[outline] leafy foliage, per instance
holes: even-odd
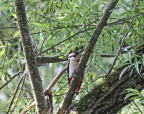
[[[56,56],[63,57],[67,56],[69,52],[73,51],[77,47],[83,51],[91,36],[95,28],[103,14],[105,9],[109,2],[110,1],[104,0],[43,0],[39,1],[25,1],[25,5],[27,14],[27,19],[33,42],[33,46],[35,51],[35,56]],[[117,66],[118,68],[122,65],[126,66],[121,72],[119,77],[120,79],[127,70],[131,70],[131,74],[135,68],[137,72],[140,76],[143,76],[143,72],[142,72],[140,67],[144,65],[143,61],[144,57],[142,57],[139,61],[139,57],[134,54],[135,50],[144,42],[143,38],[144,34],[144,24],[143,26],[144,18],[144,9],[143,11],[144,2],[139,0],[134,1],[126,0],[121,0],[112,14],[107,24],[102,32],[90,58],[85,77],[82,87],[81,91],[77,98],[78,99],[73,102],[77,102],[82,96],[86,94],[97,84],[101,83],[102,78],[97,81],[97,77],[108,72],[109,69],[119,48],[121,38],[124,39],[124,43],[123,48],[129,46],[133,48],[129,51],[125,50],[126,54],[122,54],[118,57]],[[13,0],[0,0],[0,85],[2,85],[9,80],[10,80],[15,73],[22,70],[23,63],[24,57],[20,37],[19,38],[20,33],[17,27],[17,19],[14,7]],[[55,63],[50,63],[47,65],[39,67],[39,69],[43,83],[45,89],[54,77],[68,62],[62,62],[57,64]],[[26,78],[24,84],[20,99],[18,101],[18,105],[14,108],[14,113],[18,113],[30,103],[33,98],[28,78]],[[0,101],[4,103],[0,106],[0,110],[6,110],[8,105],[8,101],[11,97],[10,93],[12,93],[15,89],[18,81],[21,75],[19,75],[4,88],[0,92]],[[55,110],[59,106],[67,89],[66,83],[67,85],[66,73],[61,79],[54,89],[53,93],[54,97],[54,104]],[[130,93],[127,97],[130,95],[138,95],[133,100],[137,99],[141,102],[144,100],[139,98],[143,93],[139,93],[130,89]],[[110,58],[106,58],[101,55],[108,55],[113,56]],[[124,64],[127,60],[129,63]],[[33,112],[34,110],[30,111]]]
[[[124,108],[126,110],[125,108],[126,108],[128,109],[127,113],[134,114],[136,114],[143,113],[144,109],[143,111],[144,101],[144,96],[143,92],[144,91],[140,92],[139,91],[135,89],[130,88],[125,91],[128,93],[125,98],[125,100],[129,99],[133,101],[131,104],[126,107]],[[133,110],[128,110],[130,109],[131,109]],[[121,112],[124,113],[124,111]]]
[[[135,69],[139,75],[139,76],[143,76],[144,75],[142,71],[143,62],[144,62],[142,58],[142,57],[132,54],[134,55],[132,57],[130,53],[128,53],[128,62],[126,63],[124,63],[124,65],[128,65],[121,71],[121,73],[119,77],[120,79],[124,73],[129,70],[131,70],[131,73],[128,75],[131,76],[131,75]]]

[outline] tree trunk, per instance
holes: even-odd
[[[124,91],[128,88],[134,88],[140,91],[142,90],[144,82],[144,78],[138,75],[137,71],[135,69],[132,73],[130,77],[131,69],[127,70],[123,75],[121,79],[119,79],[120,74],[123,69],[125,66],[123,67],[118,69],[110,75],[109,74],[108,78],[104,78],[104,82],[103,83],[99,85],[94,87],[92,91],[81,99],[78,103],[74,105],[75,109],[79,112],[79,114],[115,114],[123,107],[129,103],[130,103],[130,100],[126,99],[125,100],[126,91]],[[144,72],[144,66],[142,71]]]
[[[41,80],[37,66],[36,60],[32,46],[31,38],[30,33],[27,22],[26,14],[24,5],[23,0],[15,0],[14,3],[15,3],[15,7],[17,16],[18,24],[19,28],[22,41],[22,43],[24,54],[25,56],[28,73],[30,77],[30,80],[32,88],[34,94],[34,98],[36,102],[36,106],[37,112],[39,114],[45,114],[47,113],[45,99],[44,100],[44,95],[42,85],[42,80]]]

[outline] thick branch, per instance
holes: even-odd
[[[36,59],[39,65],[40,64],[53,63],[66,61],[68,59],[66,57],[60,58],[59,56],[51,57],[42,56],[38,56],[37,58],[36,56]]]
[[[59,109],[57,113],[57,114],[61,114],[65,113],[71,104],[73,96],[74,96],[75,90],[78,82],[86,66],[88,60],[97,41],[99,36],[107,22],[108,18],[109,18],[111,13],[112,13],[112,11],[115,7],[118,1],[119,0],[111,0],[111,2],[108,6],[104,14],[96,28],[94,32],[94,33],[90,39],[90,40],[86,48],[79,64],[77,69],[75,71],[73,75],[74,78],[73,78],[71,86],[66,94],[66,95],[63,101],[62,105]]]
[[[67,57],[63,56],[61,59],[59,56],[51,57],[41,56],[40,56],[36,57],[36,58],[38,65],[42,65],[40,64],[44,65],[43,64],[51,63],[55,63],[60,62],[67,61]],[[104,53],[99,56],[109,58],[111,57],[115,57],[115,54],[106,54]]]
[[[137,70],[133,70],[132,75],[131,72],[131,69],[127,70],[124,74],[120,80],[119,78],[120,74],[123,68],[124,70],[125,66],[124,65],[124,67],[117,69],[115,72],[111,73],[107,79],[105,79],[104,83],[101,84],[94,87],[93,90],[81,99],[78,104],[75,104],[75,109],[77,109],[78,113],[87,114],[108,114],[116,114],[119,110],[130,102],[129,100],[125,100],[126,91],[124,91],[128,88],[134,88],[139,90],[140,91],[142,90],[143,86],[144,78],[138,75],[139,74],[135,71]],[[144,72],[144,68],[143,66],[143,70]],[[130,73],[131,75],[129,77]]]
[[[36,102],[36,106],[37,112],[39,114],[45,114],[47,113],[46,108],[44,96],[43,91],[41,78],[40,78],[37,66],[36,59],[34,55],[33,49],[32,48],[32,44],[31,40],[30,33],[28,26],[26,15],[25,9],[24,5],[23,0],[16,0],[14,2],[15,4],[15,8],[17,17],[18,25],[20,32],[22,43],[23,48],[26,61],[26,64],[28,68],[28,72],[30,77],[30,80],[32,88],[34,94],[34,98]]]
[[[127,94],[125,90],[128,88],[132,88],[136,89],[140,91],[143,90],[144,84],[143,86],[144,78],[138,74],[136,70],[132,67],[126,70],[124,74],[123,72],[122,78],[119,78],[123,69],[128,66],[125,65],[119,68],[118,68],[106,78],[104,78],[103,83],[102,83],[98,85],[94,86],[93,90],[86,95],[82,98],[80,99],[79,103],[75,104],[73,108],[77,110],[79,114],[94,114],[92,113],[99,114],[106,114],[104,113],[111,114],[115,114],[123,107],[132,101],[125,99],[125,95]],[[142,52],[139,56],[138,58],[137,56],[138,61],[141,61],[142,63],[142,59],[140,56],[142,56],[144,52],[141,51],[143,51],[143,47],[142,49],[140,45],[140,52]],[[144,73],[144,68],[143,64],[139,64],[138,66],[142,68],[141,71],[141,75]],[[135,57],[130,59],[133,61],[135,58]],[[105,77],[108,75],[106,74],[104,77]],[[126,63],[129,61],[125,62]],[[131,64],[133,64],[132,62]]]
[[[60,62],[67,61],[67,59],[64,55],[61,59],[59,56],[51,57],[41,56],[40,56],[36,57],[36,58],[38,65],[39,66],[49,63],[55,63]],[[102,54],[99,56],[107,58],[114,57],[115,57],[115,54],[108,54],[110,55],[106,54]]]
[[[57,74],[50,84],[46,89],[44,92],[45,95],[48,95],[49,93],[50,91],[51,93],[52,89],[57,82],[66,71],[67,67],[66,65],[61,72]]]

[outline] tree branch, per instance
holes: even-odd
[[[38,63],[38,65],[49,63],[53,63],[60,62],[67,61],[67,57],[63,56],[62,57],[58,56],[51,57],[41,56],[37,56],[36,59]],[[109,58],[111,57],[115,57],[116,54],[106,54],[104,53],[99,56]]]
[[[43,91],[41,78],[40,78],[37,66],[36,59],[34,55],[34,50],[33,52],[32,44],[31,40],[30,33],[28,26],[26,14],[24,5],[23,0],[16,0],[14,1],[16,13],[17,17],[18,25],[20,32],[22,43],[24,53],[26,61],[26,66],[27,64],[28,71],[30,78],[31,86],[34,94],[34,98],[36,103],[36,109],[38,114],[45,114],[47,113],[46,104],[44,97]]]
[[[51,93],[52,89],[57,82],[64,73],[66,72],[67,66],[65,66],[61,72],[57,74],[50,84],[46,89],[44,92],[45,95],[48,95],[49,93],[50,91]]]
[[[23,77],[21,88],[19,90],[19,94],[18,92],[17,99],[15,101],[14,105],[12,109],[12,113],[13,112],[15,107],[16,107],[21,94],[23,87],[25,79],[25,77]],[[26,75],[26,74],[25,73],[25,75]]]
[[[16,95],[20,85],[23,80],[25,76],[26,72],[24,72],[18,83],[12,98],[10,103],[8,107],[7,113],[9,113],[9,112],[14,101],[14,99]]]
[[[120,47],[116,56],[113,62],[113,63],[110,68],[107,74],[107,76],[110,74],[114,66],[115,65],[119,55],[120,55],[121,49],[123,45],[123,39],[122,39]]]
[[[131,69],[128,69],[123,75],[121,79],[119,79],[122,69],[123,69],[127,66],[123,66],[123,67],[117,69],[109,75],[108,79],[103,80],[103,83],[100,84],[95,86],[92,91],[80,99],[79,103],[75,104],[73,108],[79,113],[86,114],[94,114],[92,113],[99,114],[115,114],[123,107],[130,103],[130,100],[126,99],[128,100],[125,99],[126,91],[127,88],[134,88],[140,91],[142,90],[144,86],[143,87],[144,78],[140,76],[139,75],[136,70],[132,70],[134,71],[131,73]],[[143,66],[143,70],[144,72],[144,68]],[[131,75],[131,76],[128,75],[132,74]]]
[[[20,114],[25,114],[30,110],[36,105],[36,102],[35,101],[31,103],[27,108],[23,110]]]
[[[104,14],[96,28],[87,46],[81,59],[77,69],[75,71],[73,75],[73,79],[70,87],[66,94],[66,95],[62,103],[62,106],[58,109],[57,114],[62,114],[66,112],[67,112],[67,110],[71,104],[73,96],[74,96],[76,87],[81,75],[82,75],[83,72],[86,67],[87,62],[98,39],[100,34],[102,31],[107,22],[108,18],[109,18],[111,13],[112,13],[112,11],[115,7],[118,1],[119,0],[111,0],[111,1],[106,10]]]
[[[62,57],[62,58],[58,56],[50,57],[43,56],[40,56],[36,57],[36,59],[39,67],[40,66],[44,64],[51,63],[55,63],[60,62],[67,61],[67,57],[63,56]],[[114,54],[102,54],[99,56],[107,58],[113,57],[117,56]]]
[[[0,27],[0,29],[7,29],[16,28],[18,27],[14,27],[10,26],[11,27]]]
[[[52,89],[56,83],[65,72],[67,67],[66,65],[62,70],[62,71],[58,73],[50,84],[45,90],[44,92],[45,96],[49,95],[50,93],[51,95]],[[34,102],[33,102],[25,109],[20,113],[23,114],[24,114],[33,108],[36,104],[35,100]]]
[[[57,43],[53,45],[47,49],[43,51],[38,54],[37,55],[37,56],[42,54],[46,52],[52,48],[53,48],[58,45],[72,38],[80,33],[84,32],[88,30],[94,29],[94,27],[92,28],[88,28],[90,29],[82,30],[86,27],[83,28],[73,35]]]
[[[0,90],[3,88],[10,82],[17,76],[21,73],[23,72],[21,71],[18,72],[9,80],[3,85],[0,87]]]
[[[141,114],[143,114],[143,113],[138,106],[134,100],[133,102],[134,104]]]
[[[104,80],[99,85],[95,85],[91,92],[90,92],[82,98],[80,100],[77,104],[74,104],[73,109],[74,109],[79,112],[77,113],[87,114],[87,113],[91,114],[95,113],[96,114],[106,114],[104,113],[111,114],[116,114],[121,108],[125,106],[132,101],[128,100],[130,99],[125,99],[125,95],[127,94],[126,90],[129,88],[132,88],[142,91],[144,87],[143,82],[144,82],[144,78],[137,73],[136,69],[130,68],[126,70],[121,79],[119,79],[119,77],[123,69],[128,66],[125,65],[125,63],[123,66],[118,68],[107,77],[109,78],[104,78]],[[144,72],[144,66],[141,64],[139,64],[139,67],[141,67],[141,74],[143,74]],[[142,56],[144,52],[139,55],[138,59],[142,61],[142,58],[139,56]],[[107,75],[106,73],[104,77],[108,76]],[[142,51],[143,49],[139,50]],[[127,63],[127,62],[128,61],[124,62]],[[132,58],[133,59],[136,57]],[[131,64],[133,64],[132,62]]]
[[[64,55],[61,59],[59,56],[51,57],[42,56],[38,56],[37,58],[36,56],[36,59],[39,65],[40,64],[53,63],[66,61],[67,59]]]

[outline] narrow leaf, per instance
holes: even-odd
[[[128,65],[130,66],[125,67],[120,74],[119,79],[121,79],[122,75],[133,65]]]

